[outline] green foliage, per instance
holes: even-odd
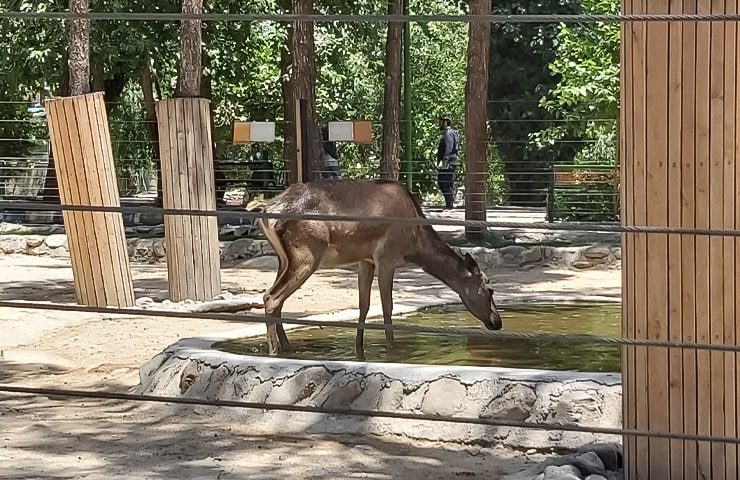
[[[575,154],[568,144],[553,144],[544,149],[531,142],[530,135],[551,126],[553,115],[539,104],[541,97],[552,89],[558,82],[558,76],[547,67],[556,59],[558,25],[550,23],[536,24],[503,23],[492,25],[490,64],[489,97],[489,115],[492,140],[497,144],[499,155],[503,161],[509,190],[509,202],[515,205],[540,206],[544,204],[551,164],[568,161]],[[494,2],[493,14],[566,14],[575,12],[577,0],[502,0]]]
[[[619,86],[619,50],[620,28],[619,23],[604,24],[561,25],[558,35],[557,59],[550,64],[550,70],[561,77],[559,83],[542,98],[541,105],[558,120],[557,124],[534,134],[533,138],[538,145],[545,148],[563,139],[581,145],[570,163],[577,165],[607,166],[616,169],[618,161],[616,147]],[[615,220],[618,203],[613,183],[605,183],[594,185],[584,185],[556,195],[555,219],[574,220]],[[581,8],[584,13],[601,14],[617,14],[619,10],[619,0],[581,0]]]

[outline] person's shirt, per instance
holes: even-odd
[[[459,136],[458,132],[451,127],[447,127],[440,137],[437,155],[437,161],[447,160],[450,161],[452,156],[457,156],[458,152]],[[454,161],[450,164],[456,164]]]

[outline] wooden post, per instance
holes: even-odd
[[[737,25],[732,22],[640,22],[622,24],[621,133],[622,224],[695,228],[740,229],[740,171],[736,168],[740,129],[738,125],[738,64]],[[740,276],[735,264],[740,258],[740,241],[733,238],[654,234],[624,234],[623,239],[623,335],[628,338],[666,340],[737,345]],[[731,353],[673,349],[628,347],[623,350],[624,427],[635,429],[736,437],[740,418],[737,397],[740,386],[740,357]],[[737,446],[702,442],[626,437],[624,444],[626,479],[738,479]],[[656,0],[652,1],[622,0],[623,14],[664,14],[668,13],[733,14],[738,11],[738,0]]]
[[[156,106],[160,141],[160,156],[162,164],[163,192],[163,204],[165,209],[188,209],[216,211],[210,125],[209,100],[201,98],[175,98],[161,101]],[[217,217],[212,216],[165,215],[165,231],[169,286],[171,300],[176,302],[187,299],[206,301],[221,293],[220,260]]]
[[[101,206],[120,207],[120,202],[114,165],[107,117],[102,92],[78,96],[50,99],[45,102],[61,202],[66,205]],[[90,306],[134,306],[134,294],[122,217],[121,213],[64,211],[63,216],[72,265],[75,290],[78,303]]]

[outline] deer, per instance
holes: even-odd
[[[376,274],[381,299],[383,319],[386,325],[392,325],[393,300],[392,295],[395,271],[401,266],[414,264],[456,292],[467,309],[490,330],[502,329],[502,321],[494,300],[494,293],[486,275],[468,252],[462,257],[445,243],[430,224],[391,224],[260,217],[256,221],[279,259],[275,282],[263,295],[265,316],[281,319],[283,304],[316,270],[358,265],[359,319],[355,345],[358,357],[364,358],[364,326],[369,309],[372,283]],[[268,200],[254,200],[246,205],[246,211],[268,214],[300,214],[380,217],[426,218],[420,206],[408,190],[397,181],[343,179],[291,184],[282,193]],[[291,351],[289,342],[282,323],[269,323],[266,328],[269,356]],[[394,345],[393,329],[385,328],[386,343],[389,348]]]

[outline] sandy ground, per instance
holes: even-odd
[[[22,396],[0,394],[0,478],[243,478],[266,479],[403,478],[411,480],[476,477],[493,478],[518,470],[537,457],[501,449],[484,449],[373,438],[272,438],[250,431],[249,425],[233,425],[211,420],[206,408]],[[263,333],[265,327],[225,321],[132,317],[112,317],[64,312],[0,309],[0,383],[10,384],[127,391],[138,383],[138,367],[179,338],[240,329]],[[74,302],[72,275],[68,260],[23,256],[0,256],[0,300]],[[568,271],[536,269],[490,273],[497,292],[537,295],[568,294],[619,296],[620,286],[619,270]],[[344,270],[319,271],[286,304],[284,316],[297,316],[356,308],[356,273]],[[270,269],[223,268],[223,288],[231,292],[259,295],[272,283],[275,273]],[[411,302],[421,295],[451,295],[445,286],[419,271],[407,270],[398,274],[394,300]],[[167,298],[165,265],[133,265],[136,297],[148,296],[159,300]],[[377,289],[373,290],[372,304],[379,305]]]

